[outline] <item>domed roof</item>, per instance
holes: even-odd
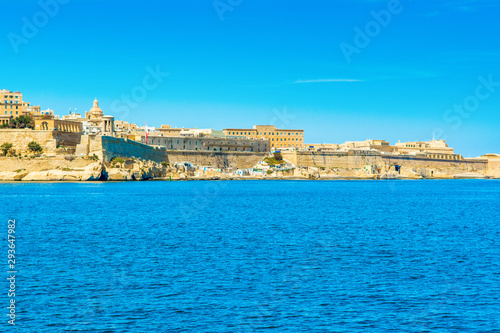
[[[98,104],[98,100],[96,98],[93,103],[93,107],[92,108],[89,112],[91,118],[100,118],[103,116],[103,112],[100,108]]]

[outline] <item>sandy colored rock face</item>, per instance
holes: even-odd
[[[128,172],[126,170],[118,169],[111,169],[107,170],[107,180],[112,181],[124,181],[133,180],[132,175]]]
[[[6,171],[8,172],[0,172],[0,181],[19,181],[23,179],[28,173],[26,172],[12,172]]]
[[[12,158],[5,158],[1,160],[3,169],[11,170],[17,168],[15,171],[6,171],[0,172],[0,181],[79,181],[100,180],[102,169],[102,163],[83,159],[69,160],[62,158],[50,158],[44,157],[34,159],[28,158],[24,159]]]

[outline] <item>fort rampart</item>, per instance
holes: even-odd
[[[80,134],[76,133],[69,133],[51,130],[43,131],[45,130],[18,129],[0,129],[0,146],[4,143],[10,143],[14,146],[12,148],[18,153],[26,152],[28,149],[28,144],[33,141],[41,145],[45,153],[46,152],[54,152],[59,145],[70,146],[76,146],[80,141]]]
[[[168,161],[167,152],[165,148],[158,148],[149,146],[135,141],[107,136],[93,136],[91,135],[81,139],[88,139],[88,156],[96,155],[101,160],[106,163],[111,161],[114,157],[138,158],[146,160],[150,160],[159,163]],[[82,141],[81,145],[85,145],[86,143]]]
[[[377,169],[378,172],[383,172],[400,170],[404,173],[409,172],[422,174],[424,176],[428,176],[432,174],[434,170],[446,173],[483,172],[488,169],[488,160],[479,158],[455,160],[437,159],[406,155],[401,155],[385,154],[375,151],[363,151],[336,152],[304,152],[300,151],[282,152],[283,158],[300,167],[338,168],[355,169],[361,169],[365,168]]]
[[[168,158],[170,163],[181,162],[189,162],[197,165],[218,168],[227,168],[231,167],[240,169],[247,168],[252,168],[257,163],[265,158],[269,154],[265,152],[242,152],[234,151],[236,152],[227,151],[219,152],[197,151],[168,150]]]

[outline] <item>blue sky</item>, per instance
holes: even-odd
[[[81,113],[91,108],[93,99],[97,97],[104,112],[128,121],[154,126],[165,125],[206,128],[251,127],[255,124],[274,124],[282,128],[301,128],[305,130],[305,141],[312,143],[339,143],[350,140],[385,139],[391,142],[443,138],[463,156],[475,156],[490,152],[500,153],[500,19],[500,3],[493,0],[421,1],[333,0],[276,1],[270,0],[173,0],[169,1],[85,0],[60,0],[56,9],[53,0],[13,1],[3,3],[0,24],[0,44],[3,63],[0,88],[23,92],[25,100],[64,115],[73,107]],[[156,82],[149,72],[160,71]]]

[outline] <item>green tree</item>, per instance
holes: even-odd
[[[1,151],[2,149],[3,155],[7,155],[7,154],[9,151],[14,146],[10,143],[5,143],[0,146]]]
[[[34,122],[30,115],[22,115],[15,118],[11,118],[9,124],[8,123],[8,128],[16,128],[20,129],[27,128],[34,129]]]
[[[34,141],[33,141],[28,144],[28,148],[31,152],[36,153],[42,152],[43,151],[43,147],[42,149],[41,145]]]

